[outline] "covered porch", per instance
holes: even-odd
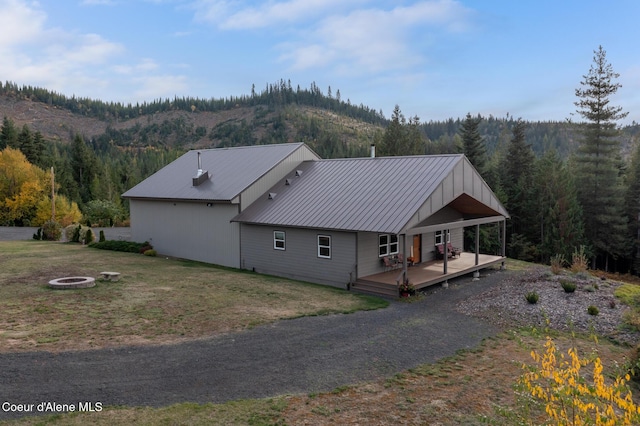
[[[501,256],[482,254],[478,254],[478,263],[476,264],[476,253],[462,252],[459,257],[448,259],[448,263],[447,272],[444,272],[444,260],[438,260],[425,262],[408,267],[406,272],[408,280],[417,290],[426,287],[460,276],[471,273],[490,266],[504,262],[506,258]],[[358,280],[388,285],[394,295],[397,295],[397,285],[403,281],[405,272],[402,268],[362,277]]]
[[[402,262],[396,265],[392,270],[359,277],[351,286],[358,291],[394,297],[398,297],[398,285],[405,282],[409,283],[417,290],[452,279],[456,277],[471,273],[479,272],[480,270],[499,263],[503,265],[506,259],[506,217],[502,215],[487,216],[411,228],[400,234],[399,243]],[[444,255],[442,259],[425,261],[415,264],[408,263],[408,258],[412,258],[411,243],[414,235],[439,231],[445,236],[449,230],[463,228],[475,227],[475,243],[474,252],[463,252],[456,256],[450,256]],[[497,226],[500,242],[499,252],[493,255],[480,252],[480,225],[496,223],[502,226]]]

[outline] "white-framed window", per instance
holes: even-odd
[[[442,245],[443,243],[443,231],[436,231],[435,234],[435,245]],[[450,231],[448,230],[446,230],[447,243],[450,243]]]
[[[379,234],[379,257],[381,257],[394,254],[398,254],[398,250],[399,246],[398,241],[398,235],[394,234]]]
[[[318,250],[317,254],[319,258],[326,258],[331,259],[331,236],[323,235],[318,235],[317,239],[318,245]]]
[[[286,236],[284,231],[274,231],[273,234],[273,248],[277,250],[285,250],[286,245],[285,244]]]

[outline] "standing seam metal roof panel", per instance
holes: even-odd
[[[415,212],[428,198],[461,159],[463,155],[387,157],[312,161],[303,163],[300,168],[304,173],[299,177],[290,177],[291,185],[285,186],[283,181],[270,191],[278,193],[274,200],[264,198],[257,201],[233,220],[241,222],[312,228],[395,233],[400,232]]]
[[[188,152],[146,179],[123,194],[124,198],[218,201],[231,201],[244,190],[291,154],[302,147],[304,143],[291,143],[240,147],[194,150]],[[198,152],[201,153],[201,160],[202,170],[207,171],[210,179],[197,186],[192,186],[192,178],[196,175],[198,163],[197,158]]]

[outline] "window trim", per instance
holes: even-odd
[[[382,257],[397,254],[399,253],[399,236],[396,234],[378,234],[378,237],[379,257]],[[380,240],[384,237],[386,237],[387,242],[383,244]],[[384,253],[381,253],[381,249],[384,247],[385,248]],[[395,246],[395,251],[391,248]]]
[[[331,242],[332,244],[332,239],[330,235],[319,234],[318,236],[317,234],[317,257],[320,258],[327,259],[331,259],[332,253],[332,249]],[[322,239],[320,238],[324,238],[328,239],[328,245],[326,244],[321,244],[320,240]],[[328,249],[329,254],[325,255],[321,254],[321,249]]]
[[[273,249],[278,250],[285,251],[286,249],[286,235],[285,231],[274,230],[273,233]],[[277,234],[282,234],[282,238],[277,238]],[[278,246],[278,243],[281,243],[281,247]]]
[[[442,232],[444,231],[435,231],[434,236],[434,241],[436,246],[441,245],[443,244],[442,239]],[[446,230],[447,240],[447,244],[451,242],[451,234],[449,229]],[[440,240],[440,242],[437,241]]]

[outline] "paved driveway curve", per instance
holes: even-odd
[[[417,303],[394,302],[386,309],[351,314],[301,318],[281,321],[249,330],[187,343],[149,347],[135,347],[54,354],[39,352],[0,355],[0,403],[27,404],[50,402],[76,405],[80,402],[99,402],[104,405],[161,406],[184,401],[204,402],[221,402],[245,398],[261,398],[284,394],[329,391],[339,386],[385,377],[420,364],[434,362],[461,349],[475,347],[485,338],[499,332],[495,327],[456,311],[455,304],[494,285],[511,273],[496,272],[475,283],[467,276],[451,283],[448,289],[435,289]],[[0,410],[0,419],[17,416]]]

